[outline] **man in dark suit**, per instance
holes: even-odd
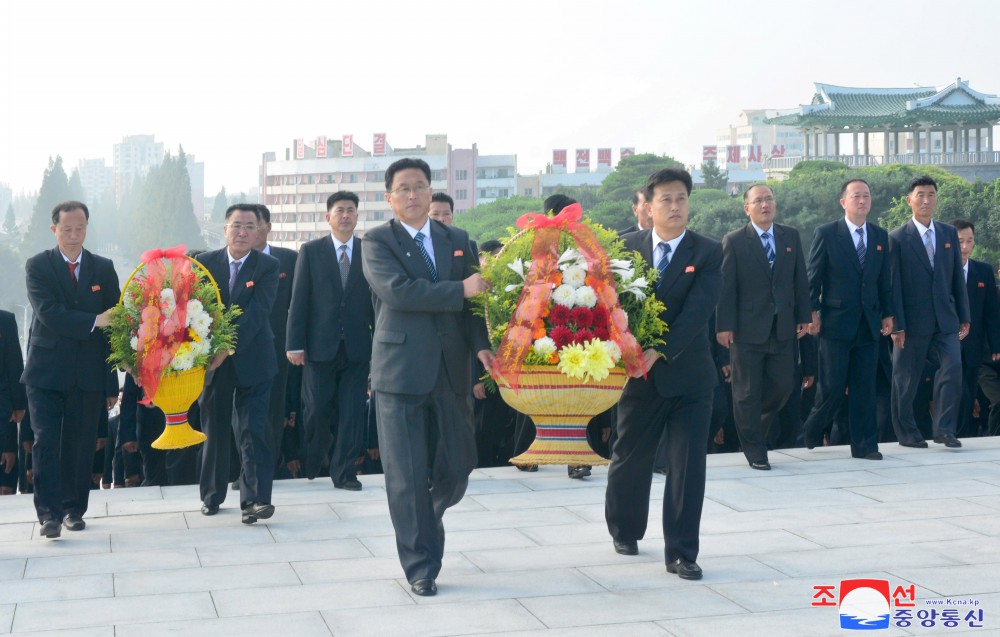
[[[633,193],[632,200],[632,210],[636,219],[636,223],[620,231],[618,235],[624,237],[624,235],[648,229],[652,227],[653,221],[646,205],[646,200],[644,188],[641,188]]]
[[[237,319],[237,339],[235,352],[220,352],[210,365],[205,388],[199,402],[203,430],[208,438],[203,448],[200,481],[203,515],[215,515],[226,496],[230,472],[230,450],[234,435],[241,463],[240,496],[243,523],[251,524],[274,515],[271,495],[275,464],[268,414],[271,385],[277,369],[270,319],[278,284],[279,261],[252,249],[262,218],[255,204],[235,204],[226,211],[225,236],[228,247],[200,254],[197,258],[218,282],[224,306],[237,305],[243,312]]]
[[[118,402],[118,380],[107,360],[110,350],[108,338],[100,328],[108,326],[110,309],[117,304],[120,293],[118,278],[112,262],[83,249],[89,218],[89,209],[82,202],[68,201],[59,204],[53,209],[51,229],[56,237],[57,247],[30,257],[25,266],[28,297],[34,312],[22,382],[25,386],[35,439],[33,447],[34,499],[43,538],[60,537],[60,521],[70,530],[78,531],[86,527],[83,518],[88,506],[92,466],[100,418]]]
[[[17,426],[23,419],[27,405],[25,389],[20,381],[23,370],[23,360],[16,320],[12,313],[0,310],[0,495],[12,494],[16,492],[18,476],[17,471],[18,439]]]
[[[840,203],[846,213],[843,219],[822,225],[815,230],[808,264],[810,293],[813,316],[812,333],[819,335],[819,384],[816,402],[804,426],[805,445],[811,449],[821,443],[821,433],[832,421],[847,391],[852,457],[881,461],[882,455],[877,449],[878,433],[876,414],[876,377],[879,339],[892,332],[893,320],[888,236],[885,230],[866,221],[872,204],[869,185],[863,179],[850,179],[842,185]]]
[[[386,198],[396,215],[389,222],[368,231],[363,238],[363,272],[374,293],[375,317],[371,385],[376,397],[378,437],[392,522],[395,528],[399,558],[414,595],[434,595],[444,549],[444,510],[461,500],[477,458],[472,417],[470,352],[476,351],[485,368],[492,368],[493,357],[483,319],[474,316],[468,299],[488,289],[489,285],[477,272],[467,232],[429,219],[431,170],[424,160],[406,158],[394,162],[386,171]]]
[[[975,227],[972,222],[962,219],[954,219],[949,223],[956,229],[961,254],[970,312],[970,326],[968,336],[961,341],[962,375],[962,398],[956,436],[975,436],[979,431],[972,426],[973,405],[978,395],[980,367],[984,361],[995,362],[1000,360],[1000,309],[996,287],[996,279],[989,264],[969,258],[975,246]]]
[[[702,572],[696,561],[699,548],[699,529],[705,489],[707,443],[714,391],[719,376],[710,350],[708,324],[719,298],[722,282],[722,249],[718,242],[686,229],[692,180],[688,172],[678,169],[662,169],[647,180],[646,195],[654,226],[625,238],[625,247],[639,252],[647,263],[655,264],[660,272],[655,293],[667,308],[660,317],[670,325],[665,344],[645,351],[645,376],[629,380],[619,404],[617,425],[618,437],[613,447],[606,497],[606,519],[616,552],[626,555],[637,555],[637,540],[643,538],[647,524],[652,474],[658,444],[663,436],[667,451],[663,513],[666,571],[685,579],[701,579]]]
[[[962,390],[961,341],[969,332],[970,316],[968,296],[956,230],[949,225],[932,221],[937,202],[937,184],[930,176],[922,176],[911,180],[907,201],[913,213],[912,219],[889,234],[895,316],[894,333],[892,411],[893,426],[900,445],[926,449],[927,445],[915,422],[913,403],[927,360],[940,364],[934,383],[934,440],[951,448],[962,447],[956,436]]]
[[[360,491],[356,461],[364,452],[366,416],[365,403],[370,364],[374,318],[371,291],[362,271],[362,242],[353,235],[358,219],[358,197],[354,192],[340,191],[328,197],[326,218],[331,230],[330,235],[303,244],[297,264],[288,321],[287,360],[298,367],[304,365],[302,377],[302,409],[306,451],[305,475],[312,480],[318,475],[325,461],[329,461],[329,473],[335,488]]]
[[[758,183],[744,192],[744,209],[750,221],[745,227],[727,234],[723,239],[723,289],[717,313],[717,340],[731,351],[734,416],[743,451],[751,467],[760,470],[770,470],[766,444],[768,429],[792,392],[796,359],[796,339],[805,335],[811,321],[810,314],[808,280],[798,232],[794,228],[774,223],[776,211],[774,195],[768,186]]]
[[[275,257],[279,262],[278,287],[270,319],[276,354],[277,372],[273,381],[269,405],[269,420],[271,431],[271,447],[274,452],[276,465],[280,460],[281,447],[287,412],[286,389],[288,373],[288,360],[285,355],[286,347],[286,329],[293,285],[293,278],[296,267],[297,251],[287,248],[272,246],[268,243],[268,237],[272,227],[270,212],[266,205],[256,204],[262,221],[254,248],[264,254]]]

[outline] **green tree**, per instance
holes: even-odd
[[[131,210],[124,211],[132,217],[131,240],[128,245],[122,246],[127,255],[136,257],[143,251],[156,247],[168,247],[184,243],[190,248],[202,248],[205,244],[193,210],[190,181],[186,167],[186,158],[182,146],[176,158],[169,153],[158,167],[151,169],[143,181],[136,200],[137,206]]]
[[[717,162],[703,162],[701,165],[701,173],[706,188],[712,189],[725,190],[728,184],[728,175],[727,171],[721,170]]]
[[[73,198],[73,193],[70,187],[68,178],[64,170],[61,156],[57,156],[53,161],[50,157],[49,165],[44,174],[41,187],[33,208],[30,222],[20,247],[22,259],[25,259],[43,250],[53,247],[55,243],[50,229],[52,225],[51,214],[54,207],[59,203]]]
[[[16,221],[13,204],[10,203],[7,209],[3,225],[3,229],[6,234],[12,237],[17,233]]]
[[[648,153],[629,156],[621,159],[614,171],[605,178],[600,187],[599,192],[601,201],[631,201],[634,192],[644,186],[650,175],[663,168],[685,168],[682,163],[668,156],[660,156]]]
[[[213,203],[212,214],[212,220],[220,223],[224,221],[226,211],[229,205],[225,187],[223,186],[220,191],[216,196]]]
[[[493,239],[500,239],[508,236],[508,228],[514,228],[517,218],[528,212],[541,213],[543,199],[520,196],[516,196],[497,200],[493,202],[474,207],[455,217],[455,225],[465,229],[469,234],[471,239],[481,242]]]

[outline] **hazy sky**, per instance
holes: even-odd
[[[859,86],[947,85],[960,76],[981,92],[1000,93],[996,51],[1000,6],[995,0],[766,2],[650,0],[470,1],[281,0],[272,2],[199,0],[88,1],[1,0],[0,5],[0,180],[18,190],[38,188],[49,155],[61,154],[70,168],[81,158],[103,157],[111,164],[113,144],[128,134],[153,134],[175,152],[179,144],[206,164],[206,194],[252,188],[263,151],[283,152],[293,138],[354,134],[357,144],[371,150],[371,134],[382,131],[396,148],[423,144],[425,133],[446,133],[454,148],[478,143],[482,154],[517,153],[520,173],[542,170],[555,149],[585,148],[609,147],[634,146],[638,152],[666,153],[689,163],[700,159],[701,145],[714,143],[717,129],[735,122],[742,108],[787,108],[811,100],[814,82]]]

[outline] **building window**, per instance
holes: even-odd
[[[463,200],[467,199],[468,195],[467,190],[463,189],[459,189],[455,191],[456,193],[456,199]]]
[[[367,181],[383,181],[385,177],[384,171],[371,171],[367,173]]]
[[[355,173],[351,173],[349,176],[349,183],[357,183],[358,181],[358,175]]]
[[[446,174],[444,170],[433,170],[431,174],[432,174],[432,181],[440,181],[446,179]]]
[[[480,189],[479,192],[479,199],[483,199],[487,198],[487,190],[485,189]]]
[[[464,181],[468,179],[468,171],[463,169],[464,170],[457,170],[456,173],[456,177],[455,177],[457,181]]]
[[[505,198],[509,196],[509,190],[505,188],[504,189],[500,189],[499,193],[499,197]]]
[[[533,189],[531,188],[525,188],[524,193],[524,195],[529,197],[533,196]]]
[[[508,169],[504,168],[500,168],[497,172],[497,177],[502,178],[506,178],[508,175]]]

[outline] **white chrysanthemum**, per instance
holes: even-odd
[[[602,341],[602,343],[605,347],[614,362],[617,363],[621,358],[621,351],[618,345],[613,341],[607,340],[609,341]]]
[[[173,370],[180,371],[185,371],[189,370],[193,367],[195,355],[189,344],[185,343],[176,352],[170,366]]]
[[[165,317],[169,318],[174,312],[176,308],[176,299],[172,289],[167,288],[160,291],[161,309]]]
[[[207,355],[210,351],[210,341],[206,339],[206,340],[196,341],[190,342],[190,348],[194,356],[195,357],[203,355]]]
[[[138,336],[132,336],[129,342],[130,346],[133,351],[137,351],[138,340]]]
[[[563,305],[570,308],[574,307],[574,302],[576,291],[571,285],[563,284],[553,290],[551,297],[556,304]]]
[[[203,312],[192,317],[189,324],[192,330],[197,334],[199,338],[204,339],[207,337],[211,325],[213,321],[212,317],[206,313]]]
[[[566,269],[563,273],[562,279],[563,283],[569,285],[575,289],[585,285],[586,281],[587,271],[584,269],[577,266],[573,266]]]
[[[186,311],[187,311],[187,323],[190,327],[192,318],[194,315],[204,314],[204,307],[202,303],[196,299],[188,300]]]
[[[546,336],[535,340],[533,344],[533,350],[536,355],[548,358],[557,351],[556,344],[552,338]]]
[[[590,286],[582,286],[574,291],[574,305],[592,308],[596,305],[597,301],[596,293],[594,291]]]

